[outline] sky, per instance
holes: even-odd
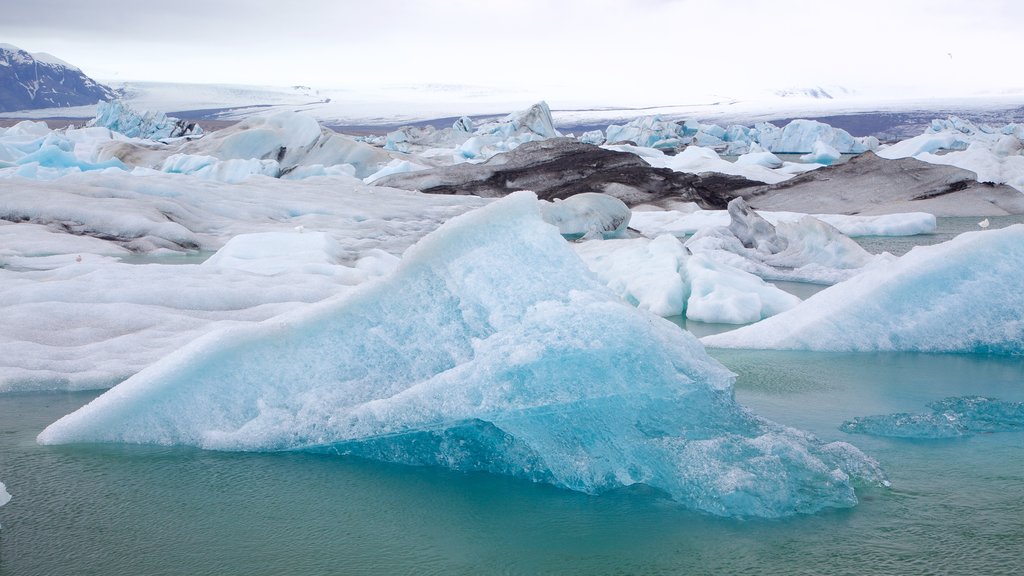
[[[1024,81],[1016,64],[1024,21],[1024,3],[1017,0],[914,0],[803,1],[791,0],[295,0],[271,3],[246,0],[34,0],[30,2],[3,0],[0,40],[33,52],[47,52],[80,67],[86,74],[103,81],[131,80],[340,88],[351,86],[430,83],[501,87],[548,87],[558,93],[603,93],[679,101],[678,95],[748,93],[817,86],[913,96],[1024,91]]]

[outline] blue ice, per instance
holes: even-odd
[[[371,458],[389,462],[503,474],[593,494],[645,483],[689,507],[716,515],[776,517],[855,505],[858,482],[884,482],[876,463],[846,442],[823,443],[807,433],[772,423],[740,407],[733,398],[733,374],[706,353],[697,340],[668,321],[636,309],[616,297],[588,271],[555,229],[542,220],[534,194],[522,192],[452,220],[408,250],[393,275],[332,300],[258,325],[208,335],[144,370],[41,432],[39,441],[46,444],[93,442],[149,443],[244,451],[311,451]]]
[[[1024,403],[977,396],[947,398],[927,405],[931,413],[905,413],[860,417],[843,423],[840,428],[847,432],[899,438],[932,439],[964,437],[979,433],[1024,431]]]

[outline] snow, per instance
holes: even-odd
[[[916,351],[1024,355],[1024,302],[1019,293],[1024,267],[1024,225],[1017,224],[1006,228],[965,233],[950,241],[934,246],[915,248],[898,259],[870,267],[857,276],[820,292],[790,311],[729,333],[706,337],[702,341],[712,347],[838,351]]]
[[[706,354],[696,339],[674,325],[621,302],[594,279],[552,226],[541,220],[535,195],[521,192],[450,221],[408,251],[392,276],[302,311],[256,326],[219,332],[194,342],[46,428],[39,436],[40,443],[131,442],[186,445],[225,450],[299,450],[361,456],[393,462],[505,474],[588,493],[599,493],[643,482],[689,507],[716,515],[778,517],[856,504],[855,481],[884,481],[876,464],[846,442],[823,443],[810,435],[757,418],[732,400],[733,375]]]

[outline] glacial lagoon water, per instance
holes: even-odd
[[[98,393],[11,394],[0,397],[0,477],[14,498],[0,509],[0,575],[99,574],[903,574],[1024,574],[1024,432],[1005,432],[942,440],[907,440],[843,433],[839,425],[858,416],[925,411],[928,403],[950,397],[978,395],[1014,402],[1024,401],[1024,358],[914,354],[831,354],[800,352],[712,350],[712,354],[737,374],[736,399],[756,413],[831,440],[849,441],[880,462],[892,486],[860,488],[858,507],[778,520],[738,520],[700,515],[641,489],[595,497],[503,477],[382,464],[358,459],[304,454],[246,454],[144,446],[39,446],[34,438],[45,426],[94,398]]]

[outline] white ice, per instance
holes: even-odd
[[[218,327],[262,320],[348,290],[352,286],[387,273],[407,247],[449,218],[486,202],[470,196],[435,196],[365,185],[347,177],[321,177],[292,182],[262,177],[232,184],[152,171],[141,174],[119,171],[72,174],[55,181],[37,181],[15,177],[5,181],[0,203],[0,319],[0,390],[108,388],[186,343]],[[200,264],[212,252],[223,250],[206,263]]]
[[[620,199],[601,193],[580,193],[565,199],[557,199],[551,202],[541,201],[541,213],[545,221],[556,226],[564,237],[572,239],[581,238],[612,238],[624,236],[630,221],[631,211]]]
[[[965,233],[952,240],[939,245],[915,248],[897,260],[875,265],[857,276],[820,292],[790,311],[732,332],[705,337],[702,342],[712,347],[838,351],[907,351],[1005,354],[1024,355],[1024,298],[1020,298],[1020,287],[1024,279],[1024,224],[1001,229]]]

